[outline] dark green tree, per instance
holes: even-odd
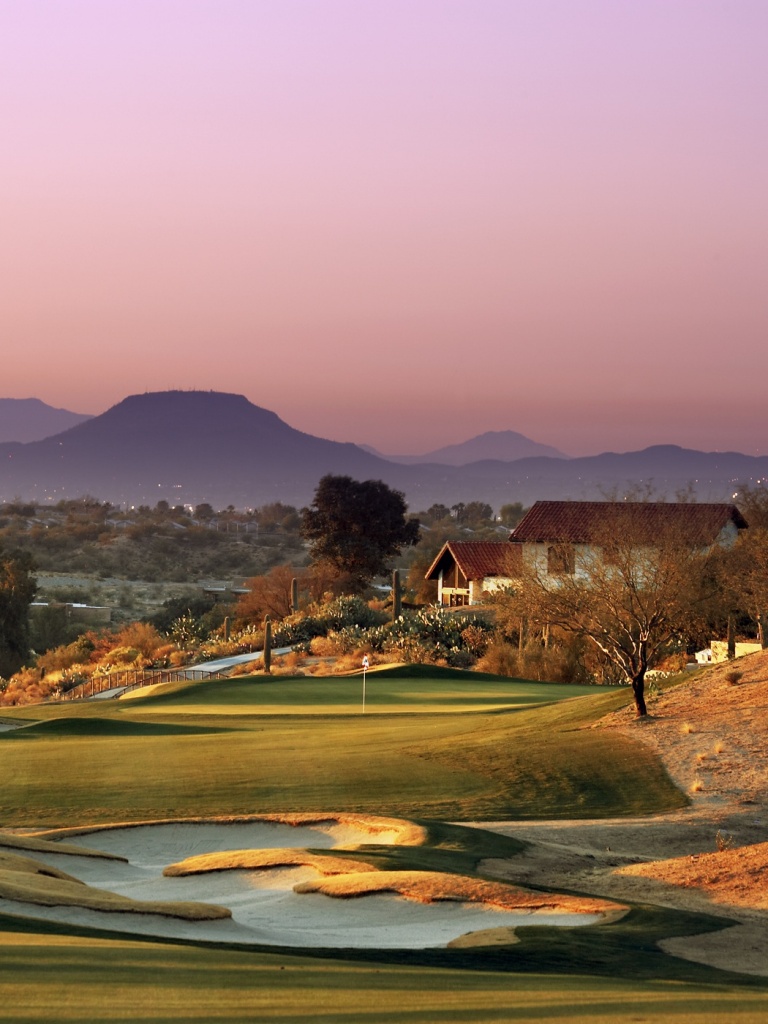
[[[326,475],[320,480],[311,506],[302,512],[302,534],[310,542],[313,561],[330,567],[350,592],[358,592],[364,589],[374,577],[387,571],[389,560],[398,554],[404,546],[417,543],[419,536],[419,520],[406,518],[407,507],[402,493],[392,489],[382,481],[357,481],[347,476]]]
[[[13,555],[0,551],[0,676],[7,679],[24,665],[30,653],[29,609],[37,590],[36,582],[31,575],[32,565],[30,557],[24,554]]]
[[[526,510],[521,502],[514,502],[502,505],[499,514],[499,518],[503,526],[513,528],[521,521]]]

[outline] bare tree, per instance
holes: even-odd
[[[756,623],[760,642],[763,648],[768,647],[768,528],[761,526],[754,528],[750,528],[741,536],[733,550],[726,553],[721,566],[723,593],[729,595],[731,610],[743,611]]]
[[[670,651],[687,634],[702,602],[708,551],[694,545],[676,529],[650,531],[643,515],[634,516],[631,505],[610,532],[587,545],[579,546],[578,557],[570,544],[551,546],[546,564],[526,564],[518,589],[518,600],[528,620],[543,629],[551,625],[586,639],[598,649],[632,687],[637,717],[646,716],[645,687],[646,670]]]

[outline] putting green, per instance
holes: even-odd
[[[362,674],[349,677],[252,677],[169,686],[167,692],[155,685],[149,693],[139,690],[127,694],[120,703],[132,703],[137,714],[160,715],[173,709],[181,713],[198,715],[333,714],[396,714],[422,712],[438,714],[528,707],[596,693],[596,687],[546,683],[498,678],[469,673],[451,672],[446,676],[431,674],[436,671],[425,669],[421,676],[399,675],[391,670],[368,672],[364,687]]]

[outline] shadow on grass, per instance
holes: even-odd
[[[74,717],[53,719],[36,723],[17,730],[13,730],[0,734],[0,741],[26,741],[38,738],[49,738],[57,736],[78,738],[87,737],[148,737],[170,735],[212,734],[232,731],[225,727],[215,726],[203,726],[150,722],[138,722],[109,718],[78,718]]]

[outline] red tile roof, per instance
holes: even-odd
[[[572,501],[540,501],[535,503],[510,535],[510,541],[523,543],[594,543],[607,536],[615,536],[630,528],[651,539],[672,532],[679,535],[682,542],[693,544],[712,544],[726,524],[731,521],[740,530],[748,525],[735,505],[724,503],[602,502]]]
[[[449,541],[443,547],[425,576],[426,579],[436,578],[441,568],[445,567],[446,562],[455,562],[467,580],[478,580],[488,577],[515,578],[522,564],[520,546],[506,542]]]

